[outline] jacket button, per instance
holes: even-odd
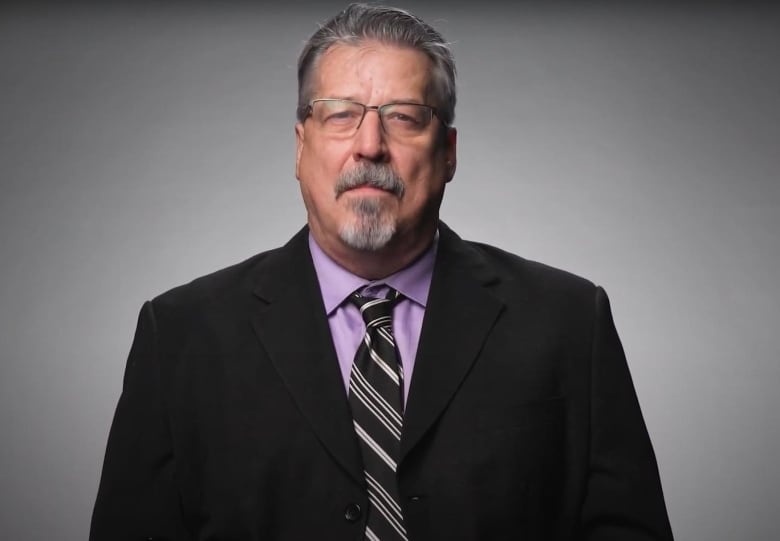
[[[361,515],[361,509],[359,505],[354,503],[350,503],[352,504],[347,505],[344,511],[344,516],[347,521],[352,523],[356,522],[360,519]]]

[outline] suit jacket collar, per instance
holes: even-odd
[[[317,280],[308,246],[308,228],[304,228],[283,247],[269,254],[257,266],[254,292],[261,302],[253,317],[254,329],[268,355],[301,411],[324,446],[341,466],[359,483],[364,483],[359,449]],[[471,367],[503,307],[503,303],[487,288],[499,279],[480,253],[462,240],[444,224],[440,223],[440,241],[405,414],[401,450],[401,462],[420,441],[444,411]]]

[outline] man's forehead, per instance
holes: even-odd
[[[331,45],[323,52],[323,56],[337,52],[344,54],[362,55],[375,52],[409,51],[415,51],[417,50],[406,45],[387,42],[375,39],[362,39],[349,42],[337,42]]]
[[[431,62],[426,54],[413,48],[371,40],[354,43],[337,43],[328,48],[321,56],[315,67],[315,89],[319,91],[334,91],[340,89],[348,92],[351,86],[370,83],[407,91],[427,93],[431,70]],[[332,97],[353,97],[346,94]]]

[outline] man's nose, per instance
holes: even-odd
[[[353,152],[355,160],[385,161],[387,157],[387,152],[386,135],[382,126],[380,116],[376,110],[368,109],[354,137],[354,148]]]

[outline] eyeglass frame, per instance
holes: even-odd
[[[440,121],[442,128],[446,129],[448,126],[444,123],[439,115],[437,108],[431,105],[414,102],[398,101],[373,106],[367,105],[357,101],[343,98],[317,98],[309,101],[307,105],[304,121],[308,118],[313,116],[313,105],[317,102],[333,102],[340,101],[358,105],[363,107],[363,113],[352,135],[356,134],[362,125],[366,114],[369,110],[373,110],[377,112],[383,132],[387,134],[389,133],[385,127],[381,112],[382,108],[395,105],[411,105],[423,107],[430,111],[432,120],[434,116]]]

